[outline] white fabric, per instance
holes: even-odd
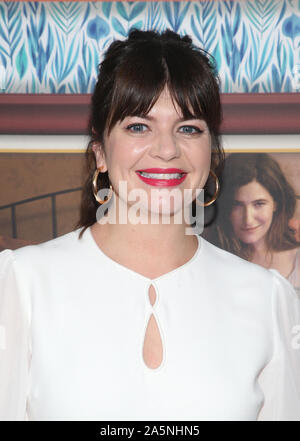
[[[153,280],[147,278],[112,260],[99,249],[89,228],[78,241],[78,230],[42,244],[24,247],[14,251],[6,250],[0,253],[0,420],[146,420],[300,420],[300,302],[290,284],[274,270],[268,270],[241,259],[212,245],[200,237],[197,253],[186,264]],[[163,361],[159,368],[152,370],[144,363],[142,353],[145,330],[152,311],[157,321],[164,347]],[[157,292],[156,303],[151,307],[148,293],[151,283]]]

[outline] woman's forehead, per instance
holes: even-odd
[[[250,199],[273,199],[266,187],[265,187],[256,180],[252,180],[252,181],[237,188],[235,193],[235,197],[237,198]]]
[[[160,113],[168,111],[168,113],[176,113],[178,117],[182,118],[183,114],[181,109],[174,98],[172,96],[169,90],[170,89],[164,88],[163,90],[151,108],[147,114],[147,116],[155,116],[156,113],[160,112]]]
[[[184,118],[183,112],[180,106],[177,102],[175,97],[166,85],[145,116],[149,117],[151,120],[151,116],[155,116],[155,114],[160,112],[167,111],[173,114],[177,117],[181,119],[203,119],[195,115],[191,105],[187,102],[188,111],[189,109],[190,114],[188,118]]]

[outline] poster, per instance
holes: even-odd
[[[221,188],[219,197],[214,206],[208,207],[206,214],[206,226],[203,236],[213,244],[240,257],[268,268],[274,268],[290,281],[300,293],[300,161],[299,153],[245,152],[226,154],[225,165],[221,179]]]

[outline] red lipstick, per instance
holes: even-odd
[[[147,184],[153,186],[167,187],[172,186],[176,186],[183,182],[185,180],[187,173],[181,169],[173,168],[161,169],[163,168],[151,168],[147,169],[137,170],[136,173],[141,180]],[[160,174],[179,173],[184,175],[180,178],[170,179],[157,178],[143,176],[139,173],[142,172],[154,174]]]

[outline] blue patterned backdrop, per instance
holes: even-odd
[[[5,93],[90,93],[93,89],[96,79],[99,64],[105,50],[114,39],[124,39],[131,28],[163,30],[169,28],[181,34],[189,34],[193,39],[194,43],[212,53],[216,59],[221,80],[222,92],[300,92],[300,0],[275,0],[221,1],[161,2],[0,2],[0,92]]]

